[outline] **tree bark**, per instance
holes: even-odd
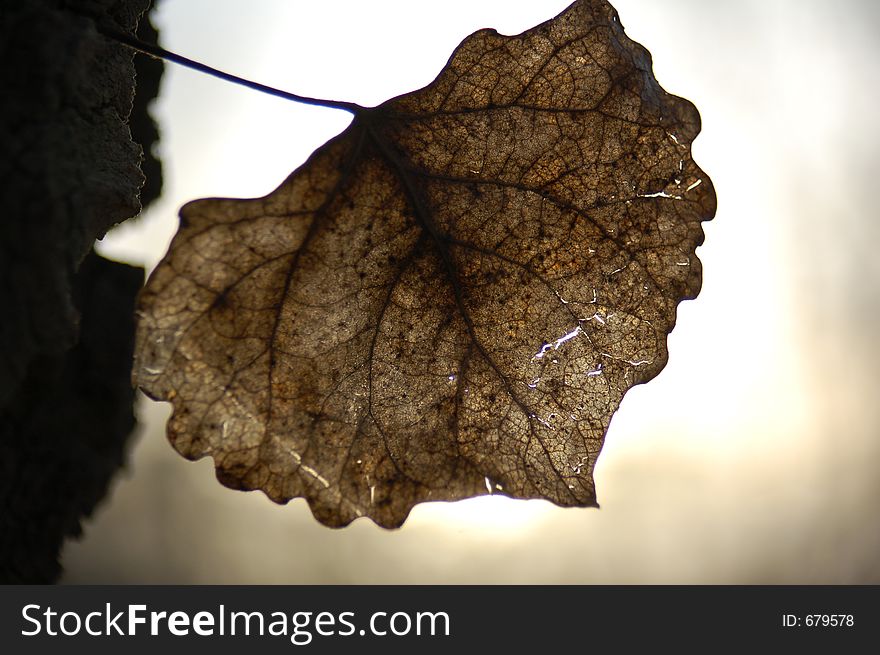
[[[134,299],[143,281],[143,270],[102,259],[92,252],[94,241],[114,225],[139,213],[145,169],[150,176],[145,203],[158,195],[162,172],[149,150],[158,133],[146,113],[146,103],[157,94],[161,63],[144,69],[136,99],[134,54],[97,33],[94,21],[105,20],[118,29],[135,32],[150,0],[20,0],[6,3],[0,11],[0,180],[0,206],[5,214],[0,222],[0,419],[0,582],[51,582],[59,577],[58,553],[65,537],[79,533],[81,521],[105,494],[112,475],[123,463],[126,441],[134,425],[130,373],[134,324]],[[133,127],[144,146],[131,139]]]

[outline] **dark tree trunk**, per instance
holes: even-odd
[[[105,494],[110,480],[123,462],[126,441],[134,425],[130,371],[133,342],[133,300],[143,281],[143,270],[102,259],[92,252],[93,242],[114,225],[133,216],[160,192],[161,170],[149,150],[158,134],[145,106],[157,93],[162,64],[150,62],[138,69],[139,92],[135,98],[135,69],[132,52],[98,34],[94,21],[104,21],[118,29],[135,32],[150,0],[20,0],[4,2],[0,15],[0,207],[4,208],[0,225],[0,582],[52,582],[61,574],[57,556],[65,537],[79,533],[81,521]],[[141,21],[150,40],[148,20]]]

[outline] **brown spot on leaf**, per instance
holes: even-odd
[[[694,250],[702,241],[701,221],[712,218],[716,202],[711,183],[690,157],[690,143],[699,131],[699,115],[691,103],[663,92],[652,75],[649,53],[626,37],[612,7],[602,0],[579,0],[558,17],[515,37],[482,30],[465,39],[432,85],[357,113],[350,128],[318,150],[272,194],[256,200],[200,200],[183,207],[181,229],[142,294],[136,377],[151,397],[175,402],[168,436],[185,457],[213,456],[222,483],[237,488],[260,488],[278,502],[305,496],[319,521],[337,527],[363,515],[386,527],[400,526],[415,503],[427,500],[453,500],[487,493],[486,477],[515,498],[544,498],[564,506],[596,506],[592,472],[611,417],[628,389],[661,371],[678,302],[698,293],[702,277]]]

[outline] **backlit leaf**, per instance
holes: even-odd
[[[187,204],[181,212],[181,228],[141,297],[136,380],[152,397],[175,404],[167,431],[175,448],[187,458],[214,457],[219,479],[230,488],[260,489],[278,503],[304,496],[320,522],[336,527],[366,515],[385,527],[399,526],[416,503],[498,493],[521,498],[544,498],[563,506],[595,506],[594,467],[611,417],[628,388],[653,378],[667,362],[666,337],[674,325],[677,303],[697,295],[702,279],[695,251],[703,237],[700,223],[715,214],[712,183],[691,159],[690,144],[699,131],[699,114],[688,101],[664,93],[652,75],[649,52],[626,37],[613,8],[602,0],[578,0],[561,15],[516,37],[482,30],[464,40],[436,80],[426,88],[358,112],[348,130],[319,149],[271,195],[251,200],[205,199]]]

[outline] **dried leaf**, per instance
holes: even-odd
[[[334,527],[366,515],[384,527],[400,526],[415,503],[498,493],[520,498],[544,498],[563,506],[596,506],[592,472],[612,415],[626,390],[655,376],[667,362],[666,337],[674,325],[677,303],[698,293],[701,265],[693,252],[703,239],[700,222],[715,214],[712,184],[690,157],[690,144],[699,131],[699,114],[688,101],[664,93],[653,77],[649,53],[626,37],[613,8],[602,0],[580,0],[555,19],[512,38],[486,29],[467,37],[431,86],[358,112],[349,129],[319,149],[272,194],[253,200],[205,199],[187,204],[181,212],[181,229],[141,297],[136,380],[152,397],[175,404],[167,432],[175,448],[187,458],[214,457],[219,480],[232,488],[261,489],[278,503],[305,496],[317,520]]]

